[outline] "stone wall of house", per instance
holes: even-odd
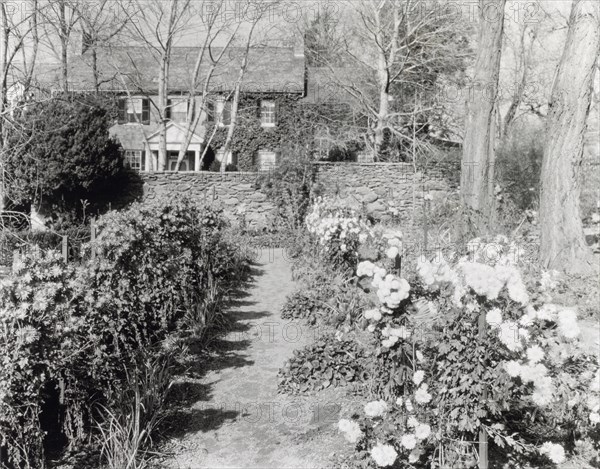
[[[316,163],[318,188],[323,194],[340,198],[346,200],[348,204],[365,210],[375,218],[386,220],[394,218],[404,223],[412,219],[413,211],[421,214],[425,195],[430,195],[433,200],[442,199],[450,195],[452,191],[458,188],[461,171],[457,165],[440,164],[430,168],[415,169],[411,163],[322,163]]]
[[[341,198],[349,205],[361,210],[365,210],[376,219],[388,220],[394,218],[404,223],[412,218],[415,209],[420,217],[425,194],[431,195],[432,199],[444,198],[458,186],[459,174],[457,169],[437,166],[433,169],[416,171],[411,164],[403,163],[315,163],[317,188],[319,194]],[[154,173],[140,173],[136,183],[131,181],[138,198],[150,199],[186,195],[203,202],[208,202],[223,208],[226,215],[235,220],[244,220],[248,225],[258,228],[269,227],[275,223],[275,207],[261,190],[258,181],[258,173],[246,172],[217,173],[213,172],[158,172]]]

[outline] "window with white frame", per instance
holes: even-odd
[[[276,105],[274,101],[262,100],[261,103],[261,125],[264,127],[274,127],[276,124]]]
[[[372,163],[374,160],[373,155],[370,153],[362,152],[364,153],[358,153],[357,156],[357,162],[362,163]]]
[[[231,150],[229,151],[225,154],[223,150],[224,149],[219,149],[216,154],[216,159],[222,164],[226,165],[233,164],[237,164],[237,162],[235,161]]]
[[[119,105],[119,123],[136,123],[149,124],[150,118],[150,110],[149,99],[140,97],[128,97],[119,99],[118,103]]]
[[[315,148],[318,159],[325,159],[329,156],[329,152],[331,149],[331,140],[329,132],[319,132],[315,138]]]
[[[274,169],[276,166],[277,160],[277,156],[276,152],[267,150],[260,150],[258,153],[258,160],[257,165],[259,170],[264,171]]]
[[[125,160],[126,166],[133,170],[140,171],[142,170],[142,151],[138,150],[125,150]]]

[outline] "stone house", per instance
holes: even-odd
[[[116,97],[119,109],[118,119],[109,131],[122,145],[126,162],[131,169],[150,173],[156,165],[161,134],[161,119],[166,119],[167,171],[175,171],[177,157],[187,132],[191,131],[191,140],[179,171],[196,171],[207,170],[216,158],[221,164],[237,166],[237,153],[230,151],[225,156],[220,148],[205,144],[211,141],[211,132],[213,128],[227,129],[231,121],[232,92],[235,86],[244,52],[243,48],[230,47],[215,67],[208,88],[208,100],[201,106],[201,96],[204,79],[209,72],[209,64],[202,66],[195,87],[192,78],[198,51],[196,47],[173,47],[168,83],[168,103],[165,115],[161,116],[158,105],[159,69],[157,61],[144,46],[123,46],[97,51],[94,56],[89,50],[81,53],[72,53],[69,62],[69,90],[73,92],[102,92]],[[260,132],[270,132],[278,126],[279,104],[276,95],[297,96],[300,100],[306,95],[305,62],[303,44],[250,48],[247,67],[241,89],[241,95],[252,95],[256,106],[255,118],[260,122]],[[45,90],[60,90],[61,64],[47,63],[38,66],[36,86]],[[252,156],[255,169],[266,169],[276,164],[280,151],[278,147],[264,146]],[[201,117],[188,122],[188,112],[192,98]],[[212,56],[217,57],[222,50],[212,47]]]

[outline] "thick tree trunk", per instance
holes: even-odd
[[[558,69],[552,94],[548,118],[541,179],[540,210],[541,243],[540,250],[540,261],[545,268],[557,269],[570,273],[584,273],[593,271],[592,256],[585,242],[580,211],[580,177],[585,129],[591,101],[593,79],[600,49],[599,4],[585,0],[575,0],[572,7],[566,43]]]
[[[468,109],[462,159],[460,192],[463,207],[470,208],[481,217],[477,222],[479,230],[483,231],[490,227],[495,212],[494,181],[494,172],[496,137],[496,126],[495,117],[496,113],[504,15],[506,0],[483,1],[479,0],[480,16],[478,47],[473,84],[473,91],[470,95],[467,103]]]
[[[374,135],[374,157],[375,161],[379,160],[383,151],[384,137],[384,132],[387,125],[389,110],[389,82],[390,78],[388,60],[385,49],[379,47],[377,61],[377,82],[379,89],[379,102],[377,118]],[[383,36],[380,31],[377,37],[377,41],[380,45],[384,43]],[[379,23],[381,11],[378,12],[376,17]],[[396,47],[396,44],[392,42],[391,48]]]

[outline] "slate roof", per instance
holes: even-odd
[[[304,57],[295,56],[293,47],[251,47],[248,59],[248,65],[242,86],[244,92],[286,92],[303,94],[305,86],[305,68]],[[127,89],[131,92],[138,90],[150,94],[158,90],[159,62],[153,55],[150,49],[142,46],[124,46],[98,51],[98,67],[102,91],[123,91]],[[172,52],[169,79],[169,93],[189,92],[199,47],[175,47]],[[214,92],[224,92],[231,91],[238,77],[240,65],[244,49],[233,47],[226,51],[214,70],[210,88]],[[94,90],[92,54],[88,51],[80,56],[72,57],[69,68],[69,80],[70,88],[75,91]],[[50,87],[60,84],[60,64],[40,64],[36,71],[39,86]],[[210,69],[210,59],[206,54],[200,72],[199,85],[196,89],[201,89],[204,78]],[[212,47],[212,55],[216,58],[223,49]]]

